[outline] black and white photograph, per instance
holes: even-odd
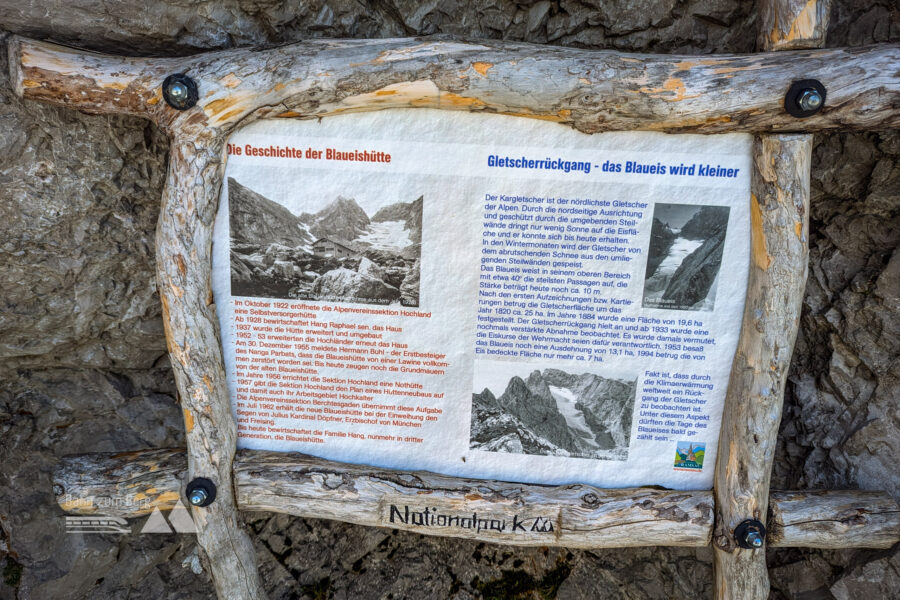
[[[233,178],[228,178],[230,242],[231,294],[239,296],[376,304],[418,307],[423,205],[424,195],[412,193],[405,197],[366,198],[367,211],[352,193],[325,195],[318,204],[303,203],[310,209],[298,213]]]
[[[714,309],[719,273],[722,261],[730,208],[725,206],[693,205],[657,203],[654,210],[644,285],[643,308],[649,308],[701,311],[710,311]]]
[[[528,363],[476,363],[475,388],[481,390],[473,393],[470,438],[470,448],[483,451],[607,460],[627,461],[637,381],[605,377],[591,373],[576,373],[553,368],[535,369]]]

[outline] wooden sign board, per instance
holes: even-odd
[[[722,407],[741,322],[749,260],[751,137],[743,133],[706,136],[637,132],[588,135],[546,121],[433,110],[398,109],[311,121],[261,120],[231,135],[213,245],[213,279],[239,447],[301,452],[343,462],[542,484],[586,483],[606,487],[661,485],[675,489],[710,489]]]
[[[60,494],[92,499],[62,507],[82,515],[98,511],[96,500],[140,493],[147,505],[108,503],[122,517],[173,506],[187,481],[215,486],[215,496],[189,496],[199,539],[220,598],[265,598],[252,544],[236,512],[261,509],[508,543],[588,547],[714,544],[717,598],[765,598],[768,594],[764,543],[834,548],[861,545],[886,548],[900,539],[896,503],[883,494],[769,491],[769,476],[807,269],[810,159],[813,131],[896,127],[900,123],[897,45],[736,56],[655,56],[528,45],[494,40],[316,40],[259,51],[237,49],[183,58],[115,58],[14,37],[9,42],[10,79],[18,95],[94,113],[138,115],[153,120],[172,140],[156,243],[158,282],[170,355],[184,415],[187,449],[67,458],[53,478]],[[765,50],[822,46],[827,3],[763,2],[759,40]],[[589,486],[659,483],[677,488],[708,487],[715,448],[714,492]],[[319,453],[367,467],[305,455],[236,448],[239,442]],[[631,428],[594,408],[631,404]],[[411,120],[395,112],[352,117],[349,113],[413,108],[424,113]],[[354,227],[343,227],[332,206],[352,208]],[[737,134],[730,137],[662,137],[656,133]],[[429,467],[450,475],[378,467]],[[624,220],[620,223],[573,223],[572,218]],[[550,486],[491,479],[581,483]],[[680,425],[678,416],[701,415],[694,426]],[[223,205],[257,205],[243,214],[218,205]],[[561,223],[588,231],[552,230]],[[762,528],[771,507],[771,534]]]

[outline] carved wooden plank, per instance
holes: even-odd
[[[900,126],[900,114],[895,108],[900,100],[900,45],[773,54],[697,56],[649,55],[542,46],[494,40],[463,42],[426,38],[382,40],[314,40],[263,51],[230,50],[177,59],[141,59],[104,56],[14,37],[10,43],[12,82],[19,93],[31,98],[93,112],[143,115],[171,131],[203,126],[226,131],[243,119],[277,115],[313,118],[345,112],[400,107],[426,107],[503,113],[558,121],[587,132],[639,129],[707,133],[735,131],[767,132]],[[815,77],[827,87],[829,104],[818,114],[798,121],[783,110],[784,95],[793,81]],[[161,84],[166,74],[183,71],[196,80],[200,91],[199,107],[178,114],[162,100]]]
[[[684,492],[647,489],[602,490],[588,485],[542,486],[448,477],[424,472],[406,472],[336,463],[298,455],[256,452],[252,462],[236,464],[235,475],[239,487],[238,500],[243,508],[287,513],[300,516],[329,518],[358,524],[391,527],[428,534],[460,537],[518,545],[549,545],[576,548],[643,546],[692,546],[708,544],[713,515],[710,492]],[[506,526],[502,531],[480,526],[440,525],[453,517]],[[421,516],[405,518],[406,509]]]
[[[676,492],[652,489],[601,490],[587,486],[539,486],[456,478],[421,472],[412,473],[336,463],[304,455],[245,450],[237,452],[234,464],[239,509],[274,511],[309,517],[322,517],[361,524],[409,529],[420,533],[442,535],[440,528],[405,525],[397,517],[390,523],[390,505],[435,508],[457,515],[476,513],[506,519],[509,528],[512,515],[555,510],[554,532],[526,532],[522,540],[488,530],[469,537],[496,543],[518,543],[590,548],[654,544],[665,545],[707,546],[713,523],[709,517],[713,492]],[[93,454],[65,457],[53,475],[58,504],[69,514],[87,515],[98,514],[128,518],[144,517],[154,509],[169,510],[174,506],[184,481],[187,461],[184,449],[164,449],[115,454]],[[900,507],[887,493],[855,491],[813,491],[809,492],[773,492],[770,500],[771,523],[769,544],[780,547],[800,546],[816,548],[887,547],[900,541]]]
[[[774,491],[770,497],[767,543],[774,547],[803,546],[827,549],[841,549],[857,547],[888,549],[900,540],[900,507],[886,492],[844,491],[812,492]]]
[[[783,393],[797,330],[807,271],[808,243],[809,174],[812,144],[810,135],[762,136],[755,141],[755,166],[751,186],[751,264],[742,327],[725,400],[715,476],[716,522],[714,538],[717,596],[724,599],[768,598],[769,588],[764,549],[740,549],[735,542],[732,531],[745,519],[766,521],[769,484],[783,402]]]
[[[282,512],[299,516],[325,518],[366,525],[406,529],[425,534],[463,537],[513,545],[546,545],[585,548],[653,545],[708,546],[713,514],[711,491],[684,492],[649,489],[603,490],[585,485],[541,486],[450,477],[424,472],[407,472],[338,463],[299,454],[245,450],[239,452],[233,466],[240,509]],[[120,454],[93,454],[64,458],[53,478],[60,507],[73,514],[97,514],[133,518],[175,506],[186,461],[184,450],[169,449]],[[440,525],[453,518],[453,525]]]

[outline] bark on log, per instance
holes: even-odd
[[[696,133],[810,131],[840,128],[886,128],[900,125],[899,45],[772,54],[699,56],[646,55],[531,45],[494,40],[464,42],[427,38],[383,40],[313,40],[263,51],[229,50],[176,59],[145,59],[104,56],[15,37],[10,40],[10,62],[15,89],[26,97],[92,112],[141,115],[152,119],[171,132],[204,126],[226,132],[243,120],[275,115],[314,118],[346,112],[401,107],[427,107],[503,113],[563,122],[587,133],[638,129]],[[827,87],[828,101],[822,112],[804,119],[792,118],[783,108],[784,95],[794,80],[817,78]],[[166,74],[184,72],[196,80],[201,94],[198,106],[182,113],[167,107],[160,88]]]
[[[787,491],[773,491],[770,497],[767,543],[772,547],[801,546],[828,549],[841,549],[858,547],[888,549],[900,540],[900,507],[886,492],[845,491],[809,492]]]
[[[407,472],[338,463],[298,454],[244,450],[239,453],[233,465],[238,504],[241,510],[260,510],[415,531],[424,534],[460,537],[513,545],[585,548],[660,545],[669,546],[708,546],[713,516],[711,491],[684,492],[649,489],[602,490],[586,485],[542,486],[458,478],[423,472]],[[54,476],[58,504],[69,513],[83,515],[98,514],[131,518],[149,514],[155,507],[165,511],[176,503],[185,466],[184,450],[170,449],[113,455],[95,454],[64,458]],[[440,526],[440,516],[456,519],[453,526]],[[460,525],[459,518],[472,521]]]
[[[768,506],[769,484],[781,415],[784,389],[798,327],[807,270],[808,244],[809,179],[812,144],[811,135],[761,136],[755,142],[755,166],[751,184],[751,263],[742,327],[724,405],[715,475],[716,523],[713,539],[714,547],[717,597],[721,599],[766,599],[770,593],[765,561],[765,549],[743,549],[737,546],[733,533],[738,524],[750,518],[765,522]]]
[[[238,483],[238,501],[243,509],[281,512],[299,516],[328,518],[357,524],[397,528],[432,535],[460,537],[514,545],[584,548],[642,546],[691,546],[708,544],[713,514],[710,492],[686,492],[645,489],[602,490],[588,485],[542,486],[449,477],[425,472],[406,472],[336,463],[310,457],[272,452],[255,452],[251,461],[236,463],[235,476]],[[440,526],[440,517],[471,519],[474,525]]]
[[[305,455],[244,450],[237,453],[234,464],[237,499],[240,510],[261,510],[410,530],[431,535],[447,534],[434,527],[405,525],[397,519],[390,521],[390,505],[438,509],[438,514],[479,515],[507,520],[508,530],[514,514],[523,519],[552,513],[554,532],[522,532],[501,534],[489,530],[462,536],[495,543],[590,548],[647,545],[707,546],[712,529],[712,491],[678,492],[651,489],[605,490],[579,485],[552,487],[456,478],[421,472],[412,473],[330,462]],[[69,514],[115,516],[134,519],[148,514],[155,508],[172,509],[185,482],[186,456],[182,448],[115,454],[90,454],[63,458],[53,477],[59,504]],[[771,504],[773,526],[769,542],[776,547],[800,546],[818,548],[853,547],[887,547],[900,541],[900,507],[886,493],[850,491],[773,492]]]
[[[183,495],[187,465],[186,449],[173,449],[167,448],[119,453],[97,453],[62,457],[53,474],[53,483],[56,500],[61,509],[68,514],[91,515],[132,518],[150,514],[155,507],[161,510],[171,510]]]
[[[217,318],[211,289],[212,231],[217,208],[221,175],[224,168],[224,139],[212,130],[200,130],[190,135],[178,134],[171,144],[168,177],[164,191],[156,239],[156,261],[158,285],[168,348],[184,416],[187,446],[189,481],[200,476],[209,479],[218,487],[215,501],[207,507],[191,507],[199,543],[205,551],[219,598],[253,600],[266,597],[258,572],[253,545],[238,516],[233,486],[232,467],[237,435],[227,388]]]
[[[767,51],[794,50],[824,47],[828,25],[831,0],[769,0],[758,3],[758,24],[757,47]]]
[[[763,600],[769,597],[769,581],[764,549],[743,549],[736,544],[735,527],[744,520],[755,519],[765,524],[769,497],[769,485],[783,403],[784,388],[798,327],[808,268],[808,225],[810,164],[813,141],[811,136],[764,136],[757,138],[754,151],[754,170],[751,185],[751,264],[742,327],[725,401],[715,476],[716,521],[714,535],[714,565],[717,600]],[[763,51],[817,47],[823,45],[830,0],[763,0],[759,5],[758,47]],[[780,52],[769,56],[786,56]]]

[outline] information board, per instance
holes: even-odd
[[[510,116],[424,109],[397,109],[308,120],[276,119],[257,121],[231,136],[214,238],[213,284],[240,447],[301,452],[339,461],[491,479],[551,484],[586,483],[606,487],[661,485],[677,489],[710,489],[723,402],[741,323],[749,263],[751,136],[744,134],[705,136],[630,132],[587,135],[556,123]]]

